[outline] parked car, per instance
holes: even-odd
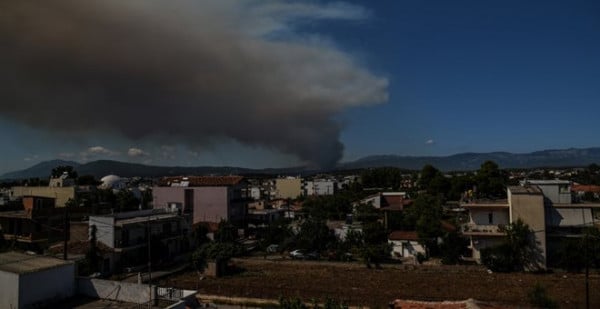
[[[271,253],[275,253],[279,251],[279,245],[275,244],[273,244],[269,245],[266,249],[266,252]]]
[[[297,249],[299,250],[294,250],[289,253],[289,256],[293,259],[304,259],[305,257],[305,252],[303,250]]]
[[[318,252],[314,251],[305,254],[305,259],[312,260],[318,260],[320,256]]]

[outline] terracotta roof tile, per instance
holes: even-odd
[[[393,231],[389,234],[388,239],[391,240],[420,240],[416,231]]]
[[[594,185],[572,185],[571,187],[571,191],[574,192],[587,192],[600,193],[600,186]]]

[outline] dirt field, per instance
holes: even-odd
[[[178,287],[195,289],[199,286],[199,291],[204,294],[245,297],[276,299],[280,296],[298,296],[307,301],[314,299],[322,300],[328,297],[344,301],[351,305],[375,307],[383,308],[391,301],[398,298],[430,301],[475,299],[510,306],[528,306],[527,294],[538,282],[545,287],[551,298],[557,302],[561,308],[585,308],[585,283],[583,275],[562,273],[548,274],[513,274],[487,273],[485,269],[477,266],[424,266],[384,265],[382,269],[367,269],[364,265],[356,263],[336,263],[293,261],[267,261],[259,259],[235,259],[234,263],[245,270],[239,274],[216,279],[203,279],[198,286],[197,273],[186,273],[169,278],[162,284],[171,284]],[[591,308],[600,308],[600,277],[595,271],[590,277],[590,296]]]

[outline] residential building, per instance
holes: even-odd
[[[378,192],[380,193],[373,194],[359,201],[359,203],[372,205],[375,209],[389,209],[402,210],[410,201],[407,197],[406,192]]]
[[[507,200],[487,200],[474,202],[472,201],[460,205],[469,211],[469,221],[462,226],[462,233],[470,239],[469,247],[472,251],[471,258],[477,261],[481,261],[481,249],[491,247],[501,244],[505,235],[503,228],[510,223],[510,206]]]
[[[73,262],[61,260],[52,257],[33,255],[29,255],[16,252],[7,252],[5,253],[0,253],[0,287],[0,308],[38,308],[46,307],[53,303],[73,296],[76,292],[75,275],[75,266]]]
[[[103,262],[122,267],[136,266],[147,262],[148,256],[148,245],[154,246],[161,249],[158,253],[161,260],[171,260],[189,249],[190,243],[191,225],[189,216],[180,214],[177,209],[173,211],[169,209],[151,209],[96,216],[90,216],[89,221],[90,230],[95,225],[97,236],[97,241],[114,250],[115,256],[115,261]]]
[[[392,245],[392,250],[391,254],[393,258],[399,259],[406,258],[412,258],[416,264],[416,258],[418,254],[427,255],[427,251],[424,245],[420,243],[418,235],[416,231],[394,231],[389,234],[388,239],[388,243]]]
[[[177,207],[185,213],[191,213],[193,224],[204,222],[219,222],[222,220],[227,220],[231,222],[240,222],[245,218],[248,199],[244,197],[243,192],[246,188],[246,184],[242,176],[191,176],[189,177],[168,177],[161,180],[158,186],[154,186],[152,190],[154,209],[161,209]]]
[[[303,192],[302,187],[302,179],[297,177],[288,177],[284,178],[279,178],[275,180],[275,184],[276,198],[285,199],[294,199],[302,195]]]
[[[77,187],[72,186],[64,187],[57,186],[53,187],[20,186],[16,186],[11,188],[10,193],[10,197],[17,198],[15,197],[32,196],[37,196],[41,197],[54,198],[56,207],[65,207],[65,205],[69,199],[75,200],[79,197],[80,192]]]
[[[598,219],[597,212],[600,208],[600,204],[586,203],[572,203],[570,182],[558,180],[528,180],[521,182],[521,186],[508,186],[507,191],[507,200],[487,201],[467,201],[460,203],[462,207],[469,210],[469,222],[463,226],[463,234],[469,237],[474,261],[481,261],[481,249],[499,244],[503,241],[505,234],[504,226],[520,219],[527,224],[532,231],[531,236],[536,245],[537,250],[536,263],[538,268],[546,268],[549,260],[555,257],[562,238],[580,234],[584,227],[594,226]]]
[[[303,191],[305,196],[317,196],[332,195],[336,192],[337,184],[336,180],[332,179],[313,179],[315,180],[305,182]]]
[[[24,196],[22,199],[22,207],[17,210],[9,210],[0,212],[0,228],[6,240],[14,240],[20,244],[25,248],[31,250],[40,251],[43,246],[48,243],[62,238],[64,229],[64,209],[55,210],[55,199],[46,197],[32,196]]]

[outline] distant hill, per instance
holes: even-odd
[[[502,168],[524,168],[547,167],[557,167],[586,166],[592,163],[600,163],[600,148],[589,148],[581,149],[572,148],[560,150],[546,150],[529,153],[515,153],[501,152],[479,153],[464,153],[447,156],[425,156],[421,157],[417,156],[398,156],[394,155],[372,156],[362,158],[355,161],[341,164],[340,168],[348,169],[353,168],[363,168],[387,166],[418,170],[422,168],[425,164],[430,164],[441,170],[448,171],[466,171],[479,169],[480,165],[487,160],[491,160],[495,162]]]
[[[45,161],[23,170],[11,172],[5,174],[0,177],[0,179],[13,179],[40,178],[49,178],[51,173],[52,169],[59,166],[73,166],[77,170],[80,165],[81,164],[73,161],[57,160],[52,160],[50,161]]]
[[[600,147],[580,149],[573,148],[561,150],[548,150],[519,154],[504,152],[478,153],[464,153],[447,156],[406,156],[388,155],[368,156],[352,162],[340,163],[336,169],[338,171],[387,166],[419,171],[425,164],[430,164],[441,170],[448,171],[465,171],[478,169],[482,163],[488,160],[494,161],[502,168],[568,167],[582,167],[594,163],[600,163]],[[7,173],[1,176],[0,179],[19,179],[39,177],[44,178],[49,177],[51,170],[59,165],[69,165],[74,166],[79,175],[92,175],[98,178],[111,174],[127,177],[139,176],[144,177],[154,177],[174,175],[205,175],[209,174],[222,175],[236,174],[245,175],[265,175],[290,174],[303,175],[324,172],[316,170],[309,170],[303,167],[258,169],[253,169],[237,167],[211,167],[207,166],[193,167],[167,166],[155,166],[107,160],[102,160],[81,164],[73,161],[53,160],[40,163],[24,170]]]
[[[308,171],[301,167],[285,168],[253,169],[234,167],[211,167],[207,166],[193,167],[167,166],[156,166],[108,160],[102,160],[94,161],[83,164],[71,161],[53,160],[40,163],[24,170],[7,173],[0,176],[0,179],[9,179],[13,180],[39,177],[40,178],[49,178],[52,169],[58,166],[65,165],[73,166],[79,175],[92,175],[98,178],[111,174],[118,175],[122,177],[132,177],[136,176],[145,177],[155,177],[175,175],[223,175],[238,174],[242,175],[279,174],[302,174]]]

